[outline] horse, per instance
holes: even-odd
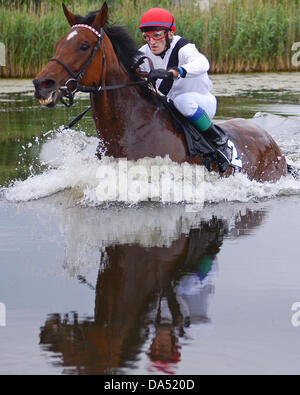
[[[105,146],[105,155],[117,158],[126,158],[130,160],[137,160],[146,157],[169,157],[173,162],[203,165],[204,161],[202,156],[190,157],[183,133],[176,132],[170,115],[164,107],[157,105],[157,100],[153,100],[153,95],[145,85],[145,81],[133,71],[133,67],[136,63],[138,52],[137,45],[125,28],[108,24],[108,7],[105,2],[100,11],[92,12],[83,17],[72,13],[63,5],[63,11],[72,29],[57,42],[55,55],[33,81],[36,97],[43,106],[54,107],[60,99],[65,105],[64,97],[69,98],[72,105],[74,94],[78,91],[90,92],[91,107],[97,134]],[[221,126],[228,131],[238,151],[243,163],[243,171],[250,180],[275,182],[289,173],[285,158],[276,142],[265,130],[246,119],[237,118],[221,122]],[[231,176],[236,170],[230,166],[223,176]],[[217,164],[213,164],[212,170],[219,172]]]

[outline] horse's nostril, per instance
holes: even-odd
[[[35,79],[34,78],[33,83],[36,90],[43,90],[50,91],[54,88],[56,83],[55,80],[53,80],[48,78],[46,79],[41,80]]]
[[[40,82],[40,86],[44,89],[47,89],[48,90],[54,87],[55,85],[55,81],[51,79],[45,79]]]

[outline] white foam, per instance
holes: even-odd
[[[150,200],[167,203],[181,202],[196,203],[193,199],[186,198],[182,193],[182,186],[190,183],[189,188],[195,188],[194,182],[196,166],[190,167],[194,171],[189,179],[184,172],[189,165],[181,165],[172,162],[169,157],[146,158],[136,161],[127,161],[125,170],[121,160],[105,157],[100,161],[96,158],[95,153],[99,140],[94,137],[87,137],[85,133],[72,130],[66,130],[56,135],[43,145],[40,156],[41,162],[49,167],[42,174],[30,176],[27,180],[14,182],[9,188],[3,189],[2,193],[8,201],[14,202],[34,200],[49,196],[66,189],[70,190],[76,203],[85,206],[98,206],[111,201],[124,201],[130,204]],[[204,194],[204,201],[209,202],[234,201],[245,202],[277,196],[300,194],[300,181],[295,179],[291,176],[283,177],[276,183],[259,183],[248,179],[246,175],[240,174],[226,178],[221,178],[215,173],[208,173],[205,169],[204,180],[200,179],[201,183],[201,190]],[[285,118],[272,115],[258,114],[252,122],[257,122],[266,128],[275,138],[280,140],[280,145],[290,164],[300,167],[300,121],[297,117]],[[169,195],[164,190],[166,173],[169,177],[171,189]],[[115,184],[119,188],[117,195],[113,194],[114,190],[106,191]],[[159,179],[155,178],[151,172],[154,169],[159,169]],[[121,191],[127,189],[128,193],[125,198],[120,199]],[[130,179],[128,175],[133,168],[136,172]],[[99,191],[103,185],[107,185],[106,190]],[[111,172],[104,172],[108,167]]]

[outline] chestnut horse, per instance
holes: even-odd
[[[98,136],[104,143],[107,156],[135,160],[146,157],[168,156],[176,163],[188,162],[202,165],[203,157],[189,157],[184,135],[175,131],[169,113],[150,98],[153,96],[143,83],[142,79],[136,75],[132,68],[136,63],[138,52],[135,42],[124,28],[107,25],[108,8],[105,2],[99,12],[90,13],[85,17],[73,14],[63,5],[64,14],[72,28],[70,32],[58,41],[55,56],[34,79],[35,93],[41,104],[51,107],[66,96],[72,100],[75,91],[89,91],[94,121]],[[229,132],[238,150],[243,163],[243,170],[249,178],[262,182],[267,181],[276,181],[287,173],[286,161],[277,144],[267,132],[249,120],[241,119],[234,119],[222,122],[222,127]],[[225,174],[230,175],[235,171],[231,166]],[[216,164],[212,169],[218,171]]]

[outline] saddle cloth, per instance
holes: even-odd
[[[190,157],[203,156],[205,159],[204,163],[207,168],[210,168],[211,162],[216,160],[216,149],[192,123],[178,111],[171,100],[167,101],[164,97],[162,100],[163,104],[168,111],[171,117],[176,132],[184,134],[188,149]],[[239,156],[238,151],[229,133],[219,125],[215,125],[228,139],[227,144],[232,150],[232,155],[231,166],[237,170],[241,171],[242,167],[242,162]]]

